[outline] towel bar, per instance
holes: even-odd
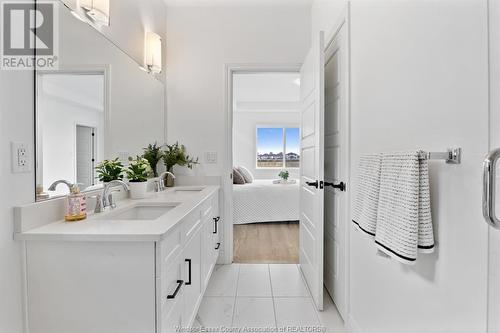
[[[422,158],[424,158],[428,160],[444,160],[449,164],[460,164],[461,162],[462,149],[460,148],[451,148],[444,152],[428,152],[422,155]]]

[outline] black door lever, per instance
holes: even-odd
[[[310,186],[317,188],[318,188],[318,181],[314,181],[316,182],[306,182],[307,185]]]
[[[340,184],[336,184],[328,182],[324,182],[325,187],[326,186],[330,186],[334,188],[339,189],[341,191],[345,191],[346,189],[346,184],[343,182],[338,183]]]

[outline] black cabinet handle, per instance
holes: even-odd
[[[314,181],[316,182],[306,182],[307,185],[313,187],[318,188],[318,181]]]
[[[173,299],[175,298],[184,282],[183,280],[177,280],[177,284],[178,284],[173,294],[169,295],[167,295],[167,299]]]
[[[192,268],[191,270],[192,266],[191,268],[192,260],[190,259],[185,259],[185,262],[188,262],[188,281],[184,283],[186,284],[184,285],[191,285],[191,274]]]
[[[216,248],[215,246],[215,250],[218,250],[220,247],[221,243],[219,242],[218,241]]]
[[[220,219],[220,217],[215,217],[217,218],[213,218],[214,222],[214,229],[213,234],[217,234],[218,232],[218,223]]]
[[[343,182],[338,183],[340,184],[329,183],[331,182],[325,182],[324,185],[326,186],[330,186],[334,188],[339,189],[341,191],[346,191],[346,184]]]

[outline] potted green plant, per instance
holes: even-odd
[[[98,177],[99,181],[104,182],[102,183],[107,183],[114,180],[123,180],[123,175],[124,167],[122,163],[119,159],[120,158],[116,158],[111,160],[104,160],[96,165],[96,170]]]
[[[129,182],[130,191],[130,195],[132,199],[141,199],[146,197],[147,189],[147,181],[148,177],[152,171],[149,163],[146,159],[138,156],[137,159],[129,158],[129,164],[125,171],[127,175]]]
[[[153,174],[154,177],[158,177],[157,167],[158,163],[162,158],[163,155],[162,146],[159,146],[156,142],[153,144],[149,144],[148,147],[144,148],[144,152],[143,157],[144,158],[148,161],[152,170]]]
[[[281,178],[281,182],[283,183],[287,183],[288,181],[289,175],[289,171],[285,170],[282,170],[279,174],[278,176]]]
[[[199,164],[198,159],[193,158],[186,154],[185,147],[177,142],[174,144],[164,146],[166,147],[163,153],[163,161],[166,168],[169,172],[173,173],[173,169],[175,165],[184,166],[189,167],[187,168],[192,169],[194,165]],[[167,177],[166,186],[170,187],[174,186],[174,179],[169,174]]]

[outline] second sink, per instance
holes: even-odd
[[[161,204],[154,205],[142,204],[114,213],[107,215],[102,219],[109,220],[154,220],[158,218],[173,209],[180,204],[176,203],[169,203],[167,204]]]

